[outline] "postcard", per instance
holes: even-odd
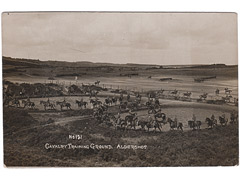
[[[4,144],[4,163],[6,167],[141,167],[210,166],[235,166],[239,164],[238,103],[238,88],[237,13],[219,13],[129,12],[3,12],[2,17],[3,122]]]

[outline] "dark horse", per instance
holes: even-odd
[[[216,122],[213,120],[209,118],[206,118],[205,122],[207,122],[208,126],[208,128],[212,129],[215,124],[216,126]]]
[[[188,122],[188,126],[194,130],[196,129],[200,129],[202,123],[200,122],[202,121],[197,121],[189,120]]]
[[[62,102],[57,101],[56,104],[57,105],[59,105],[62,111],[63,106],[64,107],[68,108],[66,109],[71,109],[71,104],[64,101]]]
[[[88,103],[84,101],[80,101],[76,100],[76,102],[78,105],[78,107],[82,108],[83,106],[85,109]]]
[[[100,81],[98,79],[97,81],[93,83],[96,85],[99,85],[100,83]]]
[[[113,102],[112,103],[112,99],[108,98],[106,99],[105,100],[105,104],[110,105],[111,106]]]
[[[128,102],[121,102],[119,106],[119,110],[121,111],[126,109],[128,104]]]
[[[93,106],[94,107],[96,107],[102,104],[102,102],[98,100],[95,100],[91,99],[90,102]]]
[[[226,117],[219,116],[219,121],[221,125],[222,126],[226,126],[228,122],[228,119],[224,118]]]
[[[35,103],[30,101],[31,100],[25,101],[27,100],[22,100],[22,104],[24,105],[24,109],[26,107],[34,109],[35,107]]]
[[[176,127],[178,131],[179,128],[182,132],[183,130],[183,124],[181,122],[177,123],[177,121],[174,121],[170,118],[168,118],[167,122],[169,122],[170,128],[170,130],[174,130]]]
[[[20,107],[20,101],[15,98],[12,102],[13,105],[16,105],[16,107]]]
[[[136,128],[136,119],[137,121],[136,113],[133,115],[128,115],[125,117],[126,125],[126,130],[130,125],[130,129],[134,128],[135,130]]]
[[[160,133],[161,131],[162,126],[160,122],[155,119],[156,120],[148,121],[143,121],[137,120],[137,126],[140,126],[142,130],[146,130],[145,129],[146,126],[147,128],[148,133],[150,128],[154,128],[154,132],[156,132],[156,129],[159,129]]]
[[[117,102],[117,98],[116,97],[112,97],[112,104],[113,102],[116,106]]]
[[[163,120],[157,122],[165,124],[167,123],[166,118],[166,114],[164,113],[158,113],[154,114],[154,117],[155,119],[160,118]]]

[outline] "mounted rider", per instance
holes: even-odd
[[[127,101],[131,100],[130,99],[130,94],[128,94],[127,97]]]
[[[236,111],[232,111],[230,115],[231,124],[232,123],[234,123],[238,121],[238,113]]]
[[[177,128],[178,122],[177,117],[175,115],[174,122]]]
[[[194,123],[195,125],[196,123],[196,117],[194,113],[192,119]]]
[[[47,101],[48,105],[50,105],[50,102],[49,97]]]
[[[148,122],[151,123],[153,122],[153,120],[150,114],[148,117]]]
[[[160,105],[160,103],[158,99],[156,97],[155,101],[155,105],[161,106]]]

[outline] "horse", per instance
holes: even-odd
[[[128,93],[127,98],[128,103],[130,100],[130,95]]]
[[[189,120],[188,122],[188,126],[194,130],[197,128],[198,129],[200,129],[202,122],[201,121],[197,121]]]
[[[57,100],[56,105],[59,105],[61,109],[62,112],[62,108],[65,107],[68,109],[71,109],[71,104],[63,101],[64,102],[60,102],[58,101]]]
[[[238,117],[238,115],[234,112],[232,112],[230,116],[230,124],[234,124],[237,123]]]
[[[223,89],[225,90],[225,94],[229,94],[233,91],[228,88]]]
[[[40,101],[40,104],[43,104],[45,110],[48,108],[46,107],[50,107],[50,109],[53,109],[51,110],[55,109],[55,104],[51,103],[50,103],[49,99],[48,101]]]
[[[212,129],[214,125],[216,125],[214,121],[215,120],[209,119],[211,118],[206,118],[205,122],[207,122],[208,126],[208,128]]]
[[[156,113],[156,109],[155,111],[156,106],[155,105],[151,105],[149,106],[148,107],[148,114],[155,113]]]
[[[155,106],[160,106],[160,103],[158,99],[155,99]]]
[[[222,97],[222,100],[227,103],[229,103],[231,100],[232,96],[227,94],[226,97]]]
[[[113,102],[116,106],[117,102],[117,98],[116,97],[112,97],[112,104]]]
[[[198,97],[202,100],[203,99],[204,101],[207,97],[208,93],[204,93]]]
[[[83,106],[86,110],[86,107],[88,103],[84,101],[80,101],[76,100],[76,102],[78,105],[78,107],[82,108]]]
[[[219,116],[219,121],[221,125],[222,126],[226,126],[228,122],[228,119],[224,118],[226,117]]]
[[[159,113],[161,112],[154,114],[154,117],[155,119],[160,118],[163,120],[159,121],[158,119],[159,124],[160,123],[166,124],[167,123],[166,118],[166,114],[164,113]]]
[[[130,125],[130,129],[132,129],[132,126],[135,130],[136,128],[136,119],[137,121],[136,113],[133,114],[135,115],[127,115],[125,118],[125,120],[127,124],[126,125],[126,130]]]
[[[155,119],[155,120],[152,121],[152,127],[154,128],[154,132],[156,132],[156,129],[158,128],[160,132],[162,127],[162,126],[160,122]],[[148,130],[149,132],[149,127]]]
[[[153,104],[152,103],[151,101],[147,101],[145,105],[148,107],[149,107]]]
[[[121,111],[122,109],[126,110],[127,108],[128,102],[121,102],[119,106],[119,110]]]
[[[93,83],[96,85],[99,85],[100,83],[100,81],[98,79],[97,81]]]
[[[178,92],[179,91],[175,89],[175,90],[170,92],[170,94],[176,95]]]
[[[89,94],[90,98],[94,97],[92,96],[97,97],[97,94],[100,92],[96,91],[90,91]]]
[[[174,121],[170,118],[168,118],[167,122],[168,122],[170,126],[170,130],[174,130],[176,127],[178,131],[179,128],[182,132],[183,130],[183,124],[181,122],[177,123],[177,121]]]
[[[141,102],[141,97],[142,97],[138,92],[136,95],[136,99],[139,99]]]
[[[190,92],[185,92],[187,93],[183,93],[183,96],[186,98],[190,98],[190,97],[192,93]]]
[[[131,107],[132,109],[136,109],[137,111],[138,107],[138,103],[139,102],[135,101],[131,103]]]
[[[50,110],[51,108],[52,110],[55,109],[55,104],[51,103],[49,103]]]
[[[108,105],[102,104],[104,105],[100,105],[99,108],[100,110],[101,108],[103,112],[108,110]]]
[[[147,121],[142,121],[138,120],[137,122],[137,126],[141,126],[141,129],[144,130],[146,125],[147,129],[148,127],[148,132],[150,127],[151,127],[149,122]]]
[[[22,100],[22,104],[24,105],[24,109],[27,105],[27,107],[32,109],[35,108],[35,103],[30,101]]]
[[[160,122],[155,119],[156,120],[148,121],[143,121],[137,120],[137,126],[141,126],[141,129],[144,130],[145,130],[145,127],[147,127],[147,128],[148,133],[150,128],[154,128],[154,131],[155,133],[158,128],[161,133],[161,130],[162,126]]]
[[[91,99],[90,102],[93,106],[95,108],[97,106],[101,105],[103,103],[101,101],[97,100],[95,100]]]
[[[123,96],[120,96],[119,99],[120,104],[123,100]]]
[[[111,106],[113,102],[112,103],[112,99],[108,98],[106,99],[105,100],[105,104],[110,105]]]
[[[120,126],[121,129],[126,127],[127,123],[126,123],[125,119],[119,118],[115,118],[115,127],[116,131]]]
[[[20,107],[20,101],[16,99],[15,98],[12,102],[12,104],[16,106],[16,107]]]

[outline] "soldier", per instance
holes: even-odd
[[[174,122],[177,128],[177,119],[175,115]]]
[[[215,119],[215,118],[214,114],[212,114],[211,119],[213,122]]]
[[[149,114],[148,118],[148,122],[151,123],[152,123],[153,120],[151,116]]]
[[[48,97],[47,103],[50,104],[50,101]]]
[[[130,94],[128,94],[127,97],[127,101],[131,100],[130,99]]]
[[[214,125],[216,126],[217,124],[217,120],[215,118],[214,114],[212,114],[211,119]]]
[[[196,117],[194,113],[192,119],[194,123],[195,125],[196,123]]]

